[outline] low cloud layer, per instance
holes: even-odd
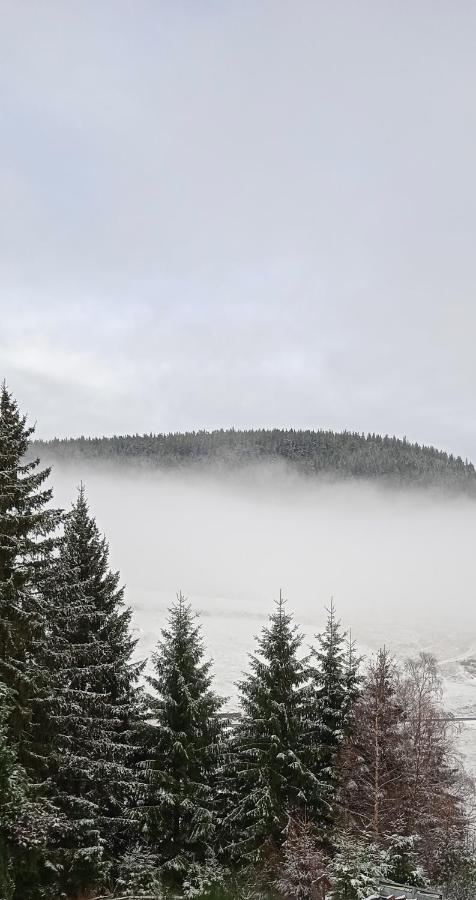
[[[396,653],[404,655],[428,648],[443,661],[470,650],[476,635],[476,583],[474,579],[474,546],[476,534],[476,504],[470,500],[436,497],[426,493],[375,488],[369,485],[328,485],[294,475],[279,467],[253,469],[240,476],[193,474],[132,474],[119,470],[55,467],[53,479],[57,502],[68,505],[81,478],[85,481],[92,510],[110,542],[112,564],[121,570],[143,653],[150,652],[164,623],[168,606],[180,588],[200,611],[210,653],[214,658],[220,686],[229,694],[246,663],[246,655],[253,647],[253,636],[259,632],[281,587],[297,620],[309,638],[322,627],[329,598],[333,596],[340,615],[362,646],[375,648],[384,642]]]

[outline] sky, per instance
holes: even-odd
[[[36,424],[39,437],[264,426],[347,429],[404,435],[476,459],[475,387],[476,279],[476,6],[473,2],[340,0],[336,2],[268,0],[41,1],[0,0],[0,373]]]

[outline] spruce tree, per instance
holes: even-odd
[[[16,748],[19,758],[29,772],[43,769],[43,751],[36,743],[35,728],[35,705],[48,691],[47,676],[40,664],[41,649],[48,635],[48,608],[42,589],[45,579],[50,579],[58,525],[61,521],[61,512],[49,507],[53,492],[44,486],[51,470],[39,468],[39,460],[24,461],[34,428],[26,426],[26,417],[21,415],[16,402],[3,383],[0,394],[0,680],[10,692],[11,704],[7,733],[9,742]]]
[[[153,724],[151,731],[152,751],[146,767],[146,786],[143,814],[143,824],[150,848],[155,854],[166,880],[180,885],[186,875],[188,882],[195,876],[203,883],[203,871],[208,867],[215,868],[215,850],[219,839],[216,791],[217,773],[223,738],[223,721],[219,714],[223,702],[212,690],[211,662],[205,661],[200,629],[189,605],[180,593],[170,609],[167,627],[162,630],[162,637],[153,656],[154,674],[148,680],[156,695],[151,701]]]
[[[52,492],[45,484],[51,470],[40,468],[39,459],[28,459],[28,451],[33,428],[27,426],[26,417],[20,414],[17,404],[3,383],[0,393],[0,681],[8,700],[4,734],[5,754],[12,754],[18,762],[17,772],[23,772],[23,794],[15,827],[14,854],[15,900],[40,898],[44,885],[53,877],[48,849],[49,838],[57,825],[57,813],[48,799],[48,747],[45,743],[52,687],[50,670],[45,664],[45,649],[50,640],[50,608],[44,585],[52,580],[62,512],[51,507]]]
[[[131,660],[136,642],[130,636],[131,611],[124,605],[123,588],[119,586],[119,575],[109,569],[107,543],[89,512],[85,491],[81,486],[77,500],[67,518],[55,571],[48,587],[52,612],[50,625],[51,635],[47,664],[55,673],[50,721],[51,739],[50,768],[51,798],[63,817],[55,847],[62,888],[76,892],[104,882],[114,856],[123,853],[135,840],[128,811],[134,799],[133,766],[138,752],[138,732],[141,721],[140,696],[136,684],[143,665]]]
[[[7,729],[6,725],[9,712],[9,707],[7,701],[7,692],[4,687],[0,684],[0,899],[9,900],[13,897],[14,888],[13,855],[14,850],[15,828],[19,823],[21,812],[21,807],[24,801],[24,777],[16,762],[15,755],[7,740]]]
[[[351,711],[357,698],[359,681],[358,670],[359,661],[351,640],[342,629],[340,621],[336,617],[334,603],[331,599],[325,630],[316,637],[317,646],[312,652],[311,682],[308,697],[308,714],[310,729],[308,745],[310,766],[325,787],[326,802],[325,813],[320,819],[321,832],[327,843],[331,841],[331,830],[336,820],[339,785],[339,774],[338,755],[343,739],[349,728]]]
[[[225,821],[230,843],[229,850],[232,857],[257,860],[267,844],[272,848],[282,845],[290,817],[318,816],[323,804],[322,785],[309,768],[306,744],[309,726],[306,716],[306,701],[309,659],[299,657],[303,639],[286,610],[281,593],[276,608],[258,640],[258,653],[251,656],[251,671],[239,685],[242,716],[236,727],[232,743],[233,771],[229,786],[230,809]]]

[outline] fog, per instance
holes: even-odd
[[[352,483],[331,484],[299,476],[280,466],[259,467],[240,474],[200,472],[162,473],[78,466],[54,467],[53,480],[56,502],[68,507],[82,478],[85,484],[92,512],[109,542],[112,566],[120,570],[139,643],[138,654],[145,657],[154,646],[176,592],[181,589],[201,614],[207,649],[214,661],[219,689],[231,696],[253,643],[281,588],[307,639],[322,627],[329,598],[333,596],[340,616],[363,648],[375,648],[383,642],[398,656],[429,649],[443,661],[471,652],[476,630],[474,555],[476,528],[476,503],[468,499]]]

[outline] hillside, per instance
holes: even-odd
[[[392,437],[348,432],[276,430],[222,430],[167,434],[131,435],[96,438],[55,439],[48,442],[34,442],[31,450],[49,462],[71,462],[80,460],[155,467],[161,469],[213,464],[228,468],[259,463],[284,462],[307,474],[326,474],[332,477],[362,478],[440,487],[473,493],[476,489],[476,471],[471,463],[436,449]]]

